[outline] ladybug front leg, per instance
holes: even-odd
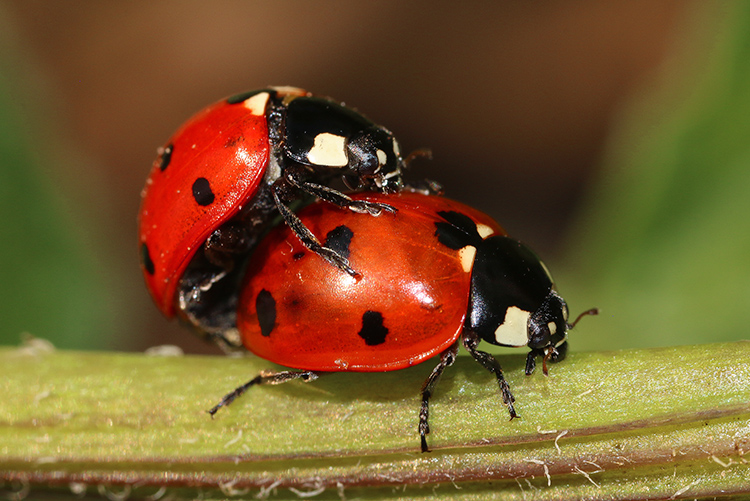
[[[358,277],[359,275],[356,271],[349,266],[349,261],[332,249],[324,246],[306,226],[302,222],[281,200],[278,191],[274,185],[273,194],[274,200],[279,211],[286,223],[299,239],[303,245],[323,258],[336,267],[353,277]]]
[[[476,349],[480,339],[474,332],[465,332],[463,338],[463,344],[476,361],[480,363],[484,368],[495,375],[501,391],[504,403],[508,408],[511,419],[518,417],[513,404],[515,399],[512,394],[509,386],[503,375],[503,371],[498,361],[490,354]]]
[[[426,440],[426,435],[430,433],[428,420],[429,414],[429,400],[445,368],[450,366],[454,363],[458,350],[458,341],[441,354],[441,358],[439,364],[435,367],[430,375],[423,385],[421,392],[422,396],[422,401],[419,416],[419,424],[418,428],[421,442],[421,452],[430,452]]]
[[[237,398],[246,392],[252,386],[264,384],[272,384],[272,385],[284,383],[293,380],[300,379],[307,383],[315,380],[321,375],[313,371],[283,371],[281,372],[263,372],[251,380],[224,396],[221,401],[207,412],[213,417],[220,408],[229,405]]]
[[[301,180],[292,172],[288,172],[284,179],[291,185],[303,191],[320,199],[338,206],[344,208],[360,213],[367,213],[374,216],[380,215],[384,211],[395,213],[396,209],[392,206],[387,204],[356,200],[352,200],[350,197],[339,191],[326,186]]]

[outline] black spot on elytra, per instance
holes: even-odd
[[[331,249],[341,256],[347,259],[349,258],[350,252],[349,246],[354,235],[353,231],[345,225],[341,225],[328,232],[325,239],[324,246]]]
[[[358,334],[361,337],[365,340],[366,345],[371,346],[378,345],[384,343],[389,330],[383,325],[383,315],[379,312],[368,310],[362,315],[362,327]]]
[[[478,232],[476,223],[467,215],[453,211],[441,211],[437,214],[445,220],[445,222],[435,222],[436,229],[435,233],[440,243],[454,250],[457,250],[470,245],[476,246],[480,244],[482,239]]]
[[[170,163],[173,150],[173,145],[169,144],[161,151],[158,160],[160,170],[163,171],[167,168]]]
[[[155,271],[155,266],[151,258],[149,250],[146,244],[142,242],[141,247],[141,262],[144,268],[149,275],[154,275]]]
[[[195,202],[202,206],[207,206],[212,204],[215,200],[215,196],[211,189],[209,181],[206,178],[198,177],[192,186],[192,191]]]
[[[293,260],[297,261],[301,259],[305,256],[305,252],[303,251],[301,251],[296,253],[292,255]]]
[[[269,337],[276,323],[276,302],[269,291],[262,289],[258,294],[256,298],[256,309],[259,326],[261,330],[261,335]]]

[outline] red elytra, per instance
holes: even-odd
[[[268,126],[264,109],[258,111],[222,100],[196,114],[174,134],[152,168],[142,195],[142,203],[139,215],[139,237],[143,251],[149,254],[143,258],[145,267],[152,266],[153,273],[144,273],[149,291],[159,309],[169,318],[175,315],[174,299],[179,280],[192,258],[211,233],[238,213],[244,204],[256,193],[267,168],[269,156]],[[200,179],[207,179],[210,185],[210,191],[201,193]],[[213,202],[206,205],[200,203],[208,200]]]
[[[437,211],[455,211],[467,215],[487,234],[506,235],[505,231],[490,217],[466,205],[440,197],[404,192],[395,195],[359,194],[353,198],[390,204],[398,210],[397,214],[384,213],[377,217],[364,217],[324,204],[315,204],[302,210],[298,217],[317,235],[328,235],[327,244],[335,248],[343,240],[353,267],[361,273],[362,278],[357,280],[324,262],[321,258],[305,248],[286,226],[278,227],[265,237],[250,259],[239,302],[237,324],[246,348],[265,359],[288,367],[317,371],[388,371],[409,367],[439,354],[455,343],[462,331],[469,298],[473,246],[456,251],[439,243],[436,234]]]

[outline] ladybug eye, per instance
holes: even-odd
[[[551,322],[549,323],[537,323],[533,317],[529,325],[529,339],[528,346],[531,348],[543,348],[549,345],[549,341],[551,336],[550,325],[554,326],[555,324]]]
[[[350,168],[361,177],[374,177],[379,171],[381,166],[380,157],[377,152],[383,153],[382,157],[386,157],[384,153],[376,147],[369,135],[361,135],[352,139],[348,145]]]

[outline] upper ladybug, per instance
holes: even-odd
[[[240,273],[238,268],[259,236],[275,217],[276,209],[305,246],[348,274],[357,276],[345,257],[320,243],[289,208],[287,204],[304,197],[313,196],[349,210],[375,215],[392,208],[386,204],[355,200],[327,185],[339,177],[351,188],[383,192],[399,191],[403,187],[402,172],[404,165],[397,142],[390,131],[372,122],[355,111],[327,98],[317,97],[301,89],[284,87],[259,90],[233,96],[207,107],[188,120],[159,151],[143,190],[139,219],[139,239],[142,268],[149,291],[160,310],[168,317],[178,314],[207,334],[221,334],[234,325],[235,290]]]

